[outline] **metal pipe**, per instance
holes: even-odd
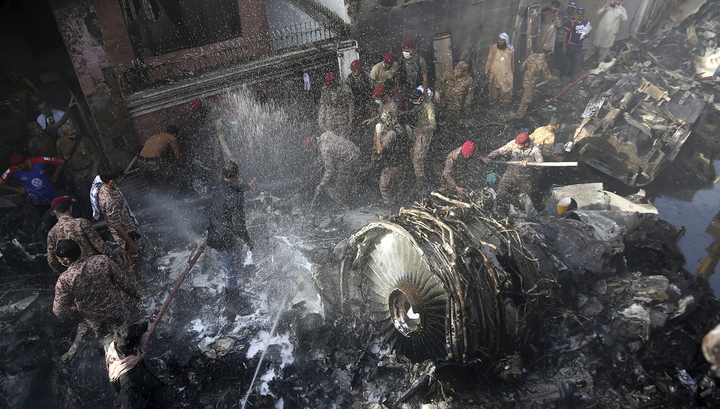
[[[142,345],[143,349],[148,343],[166,310],[170,302],[175,294],[206,247],[207,245],[207,240],[205,240],[198,249],[195,255],[189,263],[185,270],[178,280],[175,286],[165,301],[162,307],[144,339]]]
[[[578,162],[528,162],[525,166],[532,167],[574,167],[578,166]],[[501,161],[492,160],[489,162],[495,164],[518,165],[524,165],[522,161]]]

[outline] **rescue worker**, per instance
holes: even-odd
[[[122,298],[122,293],[126,294],[136,301],[140,301],[140,294],[119,266],[108,257],[104,255],[97,255],[86,258],[82,257],[82,252],[79,245],[74,240],[60,240],[56,247],[56,257],[61,264],[67,267],[66,271],[61,274],[56,283],[53,311],[61,320],[66,321],[73,319],[77,314],[82,315],[98,337],[108,333],[108,325],[113,331],[130,322],[130,313]]]
[[[355,107],[353,94],[349,86],[339,82],[336,74],[332,72],[326,74],[324,81],[325,85],[322,90],[318,117],[318,121],[321,132],[329,131],[341,136],[346,137],[353,124]]]
[[[529,105],[532,100],[533,94],[537,83],[541,76],[548,80],[558,80],[558,78],[552,75],[547,63],[547,59],[551,53],[552,46],[548,44],[544,44],[541,49],[541,53],[530,55],[527,60],[523,63],[522,68],[525,72],[523,79],[523,83],[524,93],[522,99],[515,116],[517,118],[522,118],[525,114]]]
[[[141,236],[139,232],[139,224],[130,209],[119,187],[124,177],[124,170],[116,165],[110,165],[102,170],[99,176],[103,183],[98,192],[98,202],[101,213],[104,215],[106,222],[115,242],[120,246],[131,271],[136,274],[135,265],[140,261],[142,250],[138,242]]]
[[[348,74],[346,83],[351,89],[354,99],[354,103],[356,115],[356,119],[364,120],[372,116],[374,106],[370,97],[371,97],[373,89],[369,75],[363,69],[363,63],[359,60],[354,60],[351,64],[351,73]]]
[[[398,71],[398,65],[395,61],[395,56],[390,51],[383,56],[383,61],[373,66],[369,75],[373,89],[384,85],[384,82],[389,79],[395,79]]]
[[[424,58],[416,54],[414,42],[409,40],[401,43],[403,58],[400,63],[398,69],[398,85],[403,88],[408,92],[421,86],[423,87],[423,92],[426,98],[428,95],[428,71],[427,64]]]
[[[585,12],[584,8],[580,7],[577,11],[576,16],[566,21],[564,27],[564,34],[562,51],[564,56],[560,68],[560,80],[564,81],[568,75],[575,80],[576,67],[579,60],[585,38],[587,38],[592,27],[588,21],[584,16]]]
[[[575,17],[577,5],[576,1],[572,0],[568,3],[566,8],[561,10],[560,13],[561,26],[558,27],[555,47],[554,48],[555,59],[554,60],[554,68],[559,69],[561,65],[564,54],[561,52],[563,48],[565,31],[564,28],[565,22]]]
[[[556,143],[555,133],[561,125],[563,120],[563,116],[559,114],[552,115],[549,125],[538,128],[528,137],[540,148],[544,161],[564,161],[562,154],[555,153]]]
[[[460,147],[452,151],[447,155],[442,175],[447,187],[448,188],[460,195],[466,195],[468,191],[467,176],[467,168],[476,150],[476,146],[473,142],[468,140]]]
[[[549,8],[541,13],[541,29],[540,44],[551,44],[553,53],[560,50],[562,43],[562,30],[564,21],[562,19],[562,15],[560,11],[560,2],[557,0],[553,0],[551,3]],[[560,30],[560,35],[559,40],[557,35]]]
[[[37,122],[31,122],[26,126],[31,136],[31,138],[28,143],[28,150],[30,154],[30,157],[58,157],[57,147],[55,142],[41,127]]]
[[[388,109],[381,114],[380,121],[376,124],[375,137],[376,152],[384,166],[380,177],[379,189],[383,200],[387,208],[394,210],[403,181],[406,176],[412,142],[411,127],[399,124],[396,111]]]
[[[513,84],[514,62],[514,48],[509,42],[509,36],[505,33],[501,33],[497,43],[490,48],[486,64],[485,75],[489,80],[489,104],[493,105],[498,97],[504,108],[508,109],[511,101]]]
[[[41,112],[37,119],[38,124],[53,138],[59,138],[63,136],[64,132],[61,128],[62,125],[66,123],[71,123],[70,115],[72,107],[77,105],[74,96],[71,96],[69,103],[65,111],[54,109],[48,102],[43,99],[37,100],[37,109]]]
[[[460,117],[469,107],[474,95],[474,87],[473,80],[467,72],[468,68],[468,64],[463,61],[459,61],[456,65],[454,70],[446,73],[440,80],[436,82],[434,98],[439,111],[445,116],[450,136],[455,136],[458,130],[458,121]]]
[[[436,119],[434,107],[431,98],[426,98],[420,90],[415,89],[410,93],[410,98],[414,107],[410,110],[410,124],[413,134],[413,139],[412,160],[415,177],[414,191],[418,192],[426,188],[427,183],[425,175],[425,162],[436,125]]]
[[[519,134],[516,138],[502,147],[491,152],[481,160],[487,164],[492,159],[500,155],[511,154],[511,161],[521,161],[523,165],[508,165],[507,169],[503,175],[499,183],[497,193],[498,198],[504,197],[508,195],[510,189],[514,187],[520,190],[521,193],[525,193],[530,197],[533,188],[532,183],[532,174],[531,169],[527,167],[527,162],[543,162],[543,158],[538,146],[531,141],[527,133],[524,132]]]
[[[337,207],[345,207],[349,202],[354,184],[353,179],[357,177],[360,157],[360,150],[354,143],[331,132],[327,131],[319,137],[319,149],[324,165],[324,173],[320,182],[316,187],[316,195],[326,188],[329,182],[335,177],[335,199]]]
[[[44,157],[26,158],[20,154],[15,154],[10,159],[11,167],[4,172],[0,178],[0,188],[13,191],[20,194],[26,193],[34,203],[38,211],[41,215],[48,210],[53,199],[58,195],[53,183],[57,180],[65,162],[61,159]],[[6,184],[11,179],[18,180],[22,186],[19,189]],[[55,166],[56,168],[52,176],[48,176],[48,167]]]
[[[169,149],[171,150],[177,163],[182,160],[177,140],[177,136],[179,132],[177,127],[173,125],[168,125],[164,131],[149,138],[145,143],[138,156],[138,166],[144,177],[154,177],[166,181],[172,174],[169,170],[174,164],[164,160],[164,153]]]
[[[587,61],[597,50],[599,54],[598,59],[598,63],[603,63],[614,43],[616,34],[619,30],[619,26],[622,21],[626,21],[628,17],[626,9],[622,6],[623,0],[612,0],[597,12],[598,17],[602,16],[599,24],[595,31],[594,35],[589,48],[585,53],[584,61]]]
[[[66,162],[65,171],[66,177],[71,183],[79,201],[83,215],[88,217],[91,213],[90,200],[90,191],[93,179],[97,176],[101,162],[100,157],[93,143],[89,138],[79,135],[77,127],[74,123],[66,123],[61,126],[64,136],[58,140],[56,145],[59,157]]]
[[[235,312],[246,315],[252,312],[247,301],[241,298],[238,282],[238,274],[244,282],[247,273],[243,265],[246,251],[243,244],[245,243],[250,251],[254,249],[254,244],[250,237],[246,227],[244,205],[244,192],[252,186],[245,184],[236,184],[239,178],[239,166],[234,162],[228,161],[222,166],[221,175],[222,181],[213,188],[211,205],[209,213],[209,224],[207,240],[208,246],[216,250],[224,273],[225,289],[225,298],[230,310],[238,308]]]
[[[58,219],[57,223],[50,230],[47,237],[47,262],[55,273],[61,273],[67,269],[58,261],[56,254],[56,246],[59,241],[68,239],[74,241],[80,246],[82,258],[86,258],[94,255],[103,254],[111,258],[113,262],[119,265],[123,264],[122,258],[110,248],[95,230],[87,219],[73,217],[71,199],[67,197],[61,196],[53,200],[50,207]]]
[[[105,345],[105,361],[110,381],[120,396],[121,408],[126,409],[145,409],[162,407],[162,384],[146,366],[144,359],[144,351],[140,348],[144,335],[148,328],[148,322],[143,322],[130,325],[124,325],[116,331],[109,344]]]

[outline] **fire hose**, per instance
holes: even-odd
[[[534,167],[574,167],[578,166],[578,162],[528,162],[523,166]],[[488,162],[495,164],[518,165],[523,165],[523,161],[500,161],[492,160]]]
[[[527,113],[522,117],[527,116],[535,113],[547,106],[559,98],[580,81],[589,76],[599,76],[599,74],[591,73],[586,73],[577,79],[557,95],[539,107]],[[510,118],[505,120],[499,121],[489,122],[478,124],[474,124],[468,125],[471,127],[479,127],[494,124],[499,124],[508,122],[513,121],[520,118]]]

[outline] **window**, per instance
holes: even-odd
[[[136,55],[145,58],[153,57],[167,53],[221,41],[241,36],[242,34],[237,0],[120,0],[125,20]]]

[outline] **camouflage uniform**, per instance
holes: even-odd
[[[449,71],[437,82],[435,87],[440,93],[440,102],[438,107],[445,116],[448,126],[453,133],[457,131],[458,121],[460,116],[469,106],[474,94],[474,85],[472,77],[466,72],[459,77],[456,77],[454,71]]]
[[[446,186],[454,192],[458,186],[458,181],[462,186],[459,187],[467,186],[467,168],[471,158],[465,157],[462,153],[462,147],[459,147],[451,152],[447,155],[442,176],[446,183]]]
[[[67,269],[57,260],[55,247],[60,240],[67,239],[75,241],[79,246],[82,252],[81,258],[85,258],[99,254],[103,254],[109,257],[117,264],[122,264],[122,260],[120,256],[112,250],[92,227],[90,223],[87,219],[79,218],[74,218],[70,216],[61,216],[58,221],[48,233],[47,242],[47,260],[50,266],[55,272],[60,273]]]
[[[403,88],[408,91],[415,89],[419,86],[423,85],[423,75],[428,73],[427,64],[423,57],[415,53],[412,60],[402,59],[398,69],[399,75],[399,85]]]
[[[547,125],[536,129],[529,137],[540,149],[543,157],[545,161],[550,161],[554,160],[555,138],[555,127],[551,125]]]
[[[521,165],[508,165],[507,169],[500,180],[497,193],[499,197],[507,196],[508,190],[512,187],[517,187],[521,193],[525,193],[529,196],[532,191],[532,169]],[[493,151],[487,155],[490,159],[500,155],[511,153],[511,161],[522,161],[527,159],[530,162],[543,162],[543,158],[540,149],[532,140],[526,148],[522,149],[512,140],[502,147]]]
[[[341,136],[345,135],[354,118],[354,98],[350,87],[346,84],[338,84],[331,87],[323,86],[320,102],[318,120],[321,132],[329,131]]]
[[[369,75],[371,82],[373,90],[379,86],[383,86],[385,81],[389,79],[394,79],[398,71],[399,67],[398,62],[393,62],[392,66],[389,69],[385,67],[383,61],[373,66]]]
[[[360,69],[360,73],[357,77],[351,73],[348,76],[346,82],[351,89],[354,99],[354,104],[357,111],[356,113],[362,121],[372,116],[372,111],[374,108],[374,103],[371,98],[374,88],[371,88],[369,75],[364,70]]]
[[[105,255],[97,255],[87,258],[81,258],[72,263],[66,272],[62,273],[58,279],[55,288],[55,297],[53,305],[53,312],[61,319],[66,321],[72,319],[75,314],[70,308],[77,306],[78,311],[93,329],[96,335],[102,335],[106,332],[104,327],[107,323],[114,330],[130,322],[130,314],[121,296],[121,292],[135,297],[139,297],[138,291],[125,275],[120,267]]]
[[[383,150],[381,158],[385,166],[380,177],[379,188],[383,200],[386,205],[391,205],[395,204],[395,194],[400,187],[401,182],[405,175],[412,143],[412,132],[409,126],[400,125],[397,120],[397,110],[388,109],[381,114],[381,122],[384,128],[381,134],[380,143]]]
[[[360,150],[355,144],[350,141],[330,132],[325,132],[320,137],[319,146],[325,169],[323,177],[318,185],[325,187],[336,172],[335,192],[339,202],[347,203],[353,186],[352,179],[356,176],[357,162],[360,157]]]
[[[516,117],[519,118],[524,116],[532,99],[535,87],[541,75],[545,77],[545,79],[550,80],[552,76],[545,58],[541,52],[536,54],[533,54],[524,62],[522,66],[525,71],[523,82],[524,93],[519,107],[516,113]]]
[[[128,233],[138,230],[138,225],[133,215],[132,215],[125,199],[120,191],[115,189],[110,189],[103,185],[98,192],[98,201],[102,214],[104,214],[107,225],[112,234],[114,240],[122,249],[125,256],[130,261],[130,269],[133,269],[135,264],[139,261],[140,255],[130,255],[128,252],[127,243],[119,234],[117,229],[121,227]]]
[[[433,103],[429,98],[425,98],[420,104],[416,106],[410,111],[411,123],[414,136],[414,141],[412,155],[412,161],[416,178],[421,179],[425,178],[424,165],[425,161],[433,136],[434,131],[436,128],[436,120]]]

